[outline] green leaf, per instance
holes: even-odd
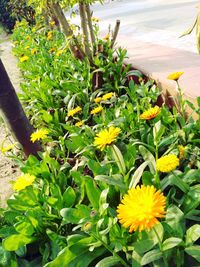
[[[194,258],[199,262],[200,262],[200,246],[190,246],[192,247],[185,248],[185,252]]]
[[[122,179],[124,178],[120,175],[111,176],[103,175],[99,175],[95,177],[94,180],[95,180],[101,181],[109,185],[113,185],[121,188],[126,189],[126,187]]]
[[[153,174],[155,174],[156,170],[156,162],[154,157],[152,153],[145,147],[140,145],[139,148],[139,150],[145,162],[146,161],[147,161],[149,166],[150,172]]]
[[[76,194],[74,190],[70,185],[66,190],[63,195],[63,205],[67,207],[70,207],[74,205],[76,198]]]
[[[153,249],[155,250],[152,250],[146,253],[142,258],[141,262],[142,266],[146,265],[161,258],[162,258],[163,254],[162,256],[162,252],[158,249]]]
[[[198,224],[196,224],[192,226],[187,230],[186,235],[186,246],[191,245],[200,238],[200,225]]]
[[[98,262],[95,266],[96,267],[107,267],[116,266],[116,264],[120,263],[119,259],[113,256],[108,256],[110,257],[107,257]]]
[[[107,197],[109,190],[109,188],[107,188],[103,190],[100,196],[99,203],[99,211],[100,215],[104,215],[103,214],[107,209],[109,205],[107,202]]]
[[[125,174],[126,172],[126,168],[124,160],[121,152],[118,148],[117,146],[113,145],[112,145],[111,149],[113,157],[115,161],[118,166],[119,170],[122,174]]]
[[[35,231],[31,223],[29,222],[23,221],[19,221],[21,222],[16,223],[14,226],[17,232],[19,233],[27,236],[31,236]]]
[[[136,186],[139,182],[142,175],[145,169],[149,163],[150,162],[143,162],[136,170],[134,174],[133,173],[129,186],[129,188],[137,187]]]
[[[174,233],[176,233],[179,237],[183,237],[183,233],[184,229],[182,223],[182,222],[184,218],[184,214],[177,206],[173,205],[172,205],[168,207],[166,215],[166,223],[173,229]]]
[[[61,216],[63,217],[65,222],[67,223],[78,224],[80,220],[87,218],[90,216],[90,209],[87,207],[83,205],[76,206],[79,208],[65,208],[60,211]]]
[[[162,125],[160,120],[157,122],[156,122],[153,128],[154,143],[155,142],[159,142],[161,138],[165,131],[165,127]]]
[[[99,209],[99,205],[100,193],[101,193],[94,181],[91,177],[85,177],[85,185],[87,196],[94,209],[97,210]]]
[[[24,234],[16,234],[12,235],[3,240],[3,248],[8,251],[13,251],[17,250],[22,246],[26,245],[34,241],[35,239],[35,238],[23,235]]]
[[[170,249],[179,245],[182,241],[182,239],[174,237],[172,237],[167,239],[163,242],[162,247],[162,251],[164,251]]]

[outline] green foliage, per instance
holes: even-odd
[[[156,105],[160,91],[152,80],[146,81],[140,72],[130,70],[130,66],[123,65],[127,51],[120,49],[110,49],[110,41],[97,40],[103,47],[103,52],[99,52],[94,58],[96,69],[90,66],[87,60],[80,60],[72,55],[63,35],[50,25],[46,26],[41,18],[33,28],[24,21],[18,23],[12,36],[15,43],[14,52],[20,59],[19,65],[22,71],[24,79],[21,97],[27,113],[35,127],[49,129],[48,140],[43,140],[44,152],[39,153],[40,160],[32,156],[21,164],[21,171],[36,176],[35,183],[16,193],[7,202],[8,208],[1,210],[0,217],[1,226],[0,233],[1,244],[0,251],[2,266],[44,266],[48,267],[59,266],[97,266],[177,266],[198,266],[199,258],[199,239],[200,235],[199,214],[200,197],[199,176],[200,159],[199,138],[200,122],[183,116],[174,107],[171,111],[164,104],[160,109],[160,113],[152,119],[142,120],[140,115],[151,107]],[[117,208],[128,189],[142,185],[152,185],[163,192],[167,199],[165,216],[150,231],[144,230],[131,233],[118,222],[117,215]],[[121,129],[118,136],[101,151],[94,144],[95,135],[112,125]],[[168,173],[157,172],[156,163],[157,159],[166,154],[173,154],[179,156],[180,163],[176,170]],[[97,71],[101,73],[101,86],[97,89],[94,85],[94,75]],[[100,105],[104,108],[101,112],[92,116],[91,111]],[[67,113],[78,106],[82,109],[72,117]],[[195,113],[200,114],[200,108],[192,107]],[[184,154],[180,153],[179,145],[184,146]],[[100,104],[94,102],[98,96],[101,100]],[[75,126],[79,121],[84,123],[80,126]],[[109,98],[104,97],[108,93],[112,93]],[[182,102],[183,108],[188,103]]]

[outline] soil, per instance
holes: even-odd
[[[0,150],[0,207],[6,206],[6,200],[13,194],[12,187],[12,182],[19,176],[20,172],[14,161],[9,158],[4,154]],[[19,69],[17,67],[17,60],[12,53],[12,42],[9,35],[5,34],[4,32],[0,32],[0,57],[6,69],[12,83],[18,93],[20,89],[20,83],[21,77]],[[3,142],[4,147],[15,142],[11,135],[10,135],[9,131],[3,121],[2,119],[0,122],[0,149]]]

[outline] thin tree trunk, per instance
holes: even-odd
[[[25,155],[29,156],[30,154],[37,155],[37,152],[43,150],[38,142],[34,143],[30,142],[30,136],[33,132],[33,128],[30,124],[28,119],[25,114],[17,96],[13,86],[10,80],[2,62],[0,58],[0,109],[4,118],[10,129],[18,141],[22,145]]]
[[[83,37],[84,41],[85,52],[89,59],[90,57],[91,59],[91,53],[90,49],[89,36],[87,25],[86,7],[86,5],[82,2],[80,2],[79,5],[80,17],[81,21],[81,25],[83,33]]]
[[[93,47],[94,48],[96,40],[95,39],[94,31],[93,29],[92,20],[90,6],[89,4],[86,4],[86,7],[87,19],[90,32],[90,35]]]
[[[53,3],[52,2],[51,7],[56,15],[62,27],[63,32],[68,40],[70,37],[73,41],[75,45],[78,49],[80,55],[80,59],[81,59],[85,57],[85,54],[79,43],[77,39],[74,35],[72,30],[65,16],[59,3]],[[73,53],[74,53],[74,47],[71,43],[70,46],[70,47]],[[75,55],[76,57],[76,54]]]
[[[116,23],[113,35],[111,42],[111,48],[113,48],[114,44],[115,44],[117,36],[119,31],[120,25],[120,20],[117,20]]]

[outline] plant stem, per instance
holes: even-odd
[[[155,180],[156,186],[158,186],[158,188],[162,187],[160,185],[160,180],[157,168],[156,166]],[[158,156],[158,144],[157,140],[155,140],[155,145],[156,151],[155,152],[156,162],[157,164]]]
[[[162,243],[160,238],[154,226],[153,228],[152,228],[157,238],[159,246],[159,248],[163,255],[163,259],[164,265],[165,267],[169,267],[166,256],[165,255],[163,251],[162,250]]]
[[[100,238],[93,233],[90,233],[90,235],[91,235],[96,239],[101,242],[104,247],[115,257],[118,258],[122,265],[126,267],[129,267],[129,265],[125,262],[123,258],[122,258],[114,251]]]

